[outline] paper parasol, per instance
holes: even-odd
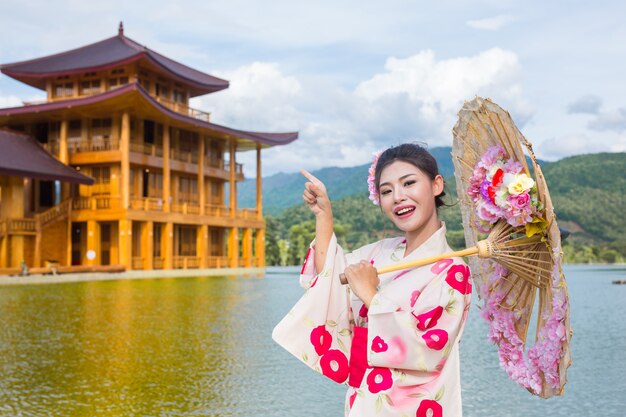
[[[481,313],[490,326],[489,339],[498,345],[499,362],[509,376],[532,393],[545,398],[562,394],[566,380],[566,371],[571,362],[569,346],[571,337],[568,296],[561,264],[562,260],[561,240],[546,182],[530,144],[516,127],[509,114],[490,100],[477,97],[465,103],[459,114],[459,119],[453,130],[454,141],[452,153],[467,247],[474,247],[488,232],[491,257],[470,257],[469,261],[478,294],[483,303]],[[537,318],[536,334],[533,346],[527,348],[526,344],[533,311]],[[530,170],[522,146],[526,149],[531,165]]]

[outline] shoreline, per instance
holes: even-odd
[[[208,277],[213,276],[252,276],[256,277],[265,275],[266,271],[266,267],[253,267],[249,268],[191,269],[155,270],[144,271],[108,272],[93,272],[71,273],[52,275],[54,274],[36,274],[25,276],[0,276],[0,286],[25,285],[40,285],[99,281],[126,280],[155,279],[178,278]]]

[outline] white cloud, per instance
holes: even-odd
[[[286,75],[277,63],[257,63],[214,73],[231,81],[231,89],[196,100],[195,105],[212,111],[212,121],[238,128],[271,131],[299,130],[300,138],[293,144],[264,151],[264,176],[280,171],[296,171],[300,168],[315,169],[327,166],[352,166],[369,162],[372,151],[408,140],[422,140],[433,146],[449,146],[452,140],[451,131],[463,102],[479,95],[490,97],[513,113],[520,127],[531,113],[522,93],[520,65],[516,54],[493,47],[474,56],[437,60],[433,51],[426,50],[406,58],[387,58],[384,71],[361,82],[352,91],[328,83],[323,80]],[[243,154],[238,157],[247,165],[246,175],[254,176],[255,166],[253,155]]]
[[[469,26],[474,29],[487,30],[496,31],[500,29],[509,23],[515,20],[512,16],[506,15],[499,15],[494,17],[475,20],[470,20],[465,23]]]

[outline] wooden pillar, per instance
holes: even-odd
[[[72,227],[71,216],[68,220],[67,225],[67,230],[66,251],[66,259],[64,264],[68,266],[72,266]]]
[[[119,263],[125,266],[127,270],[132,270],[132,220],[120,219],[119,222],[119,253],[118,255]]]
[[[173,222],[167,222],[162,229],[162,255],[164,258],[164,269],[173,269]]]
[[[164,124],[163,127],[163,206],[165,213],[170,211],[171,186],[170,169],[170,129],[168,124]],[[168,258],[165,256],[166,260]]]
[[[230,152],[229,169],[230,177],[229,175],[230,185],[230,217],[236,217],[237,203],[237,195],[236,172],[236,161],[235,157],[236,151],[236,140],[230,140]]]
[[[257,148],[256,161],[257,165],[256,176],[256,204],[257,218],[262,220],[262,186],[261,163],[261,145],[257,143]]]
[[[59,149],[59,153],[58,157],[61,162],[69,166],[69,157],[68,134],[68,120],[62,120],[60,124]],[[62,182],[61,187],[61,201],[69,198],[70,190],[70,184],[66,182]]]
[[[204,182],[205,184],[205,177],[204,173],[205,169],[205,153],[206,141],[205,136],[199,135],[199,144],[198,167],[198,189],[199,193],[200,215],[205,215],[206,195]]]
[[[8,246],[9,237],[8,235],[4,235],[1,239],[0,244],[0,267],[4,268],[9,267],[8,260],[8,250],[9,244]]]
[[[0,185],[1,195],[0,200],[2,204],[0,207],[0,219],[19,219],[24,218],[24,211],[25,207],[24,200],[24,179],[20,177],[5,177]],[[6,235],[6,255],[5,253],[7,267],[19,267],[23,259],[25,261],[26,237],[22,235]]]
[[[242,243],[242,255],[244,263],[244,266],[248,268],[252,266],[252,229],[248,227],[243,230]]]
[[[129,158],[130,146],[130,116],[127,110],[122,114],[121,137],[120,141],[121,161],[121,170],[122,192],[122,209],[128,209],[130,197],[130,162]]]
[[[86,265],[100,265],[101,263],[99,254],[100,254],[99,246],[100,238],[99,240],[98,226],[96,220],[87,220],[87,237],[86,254],[90,251],[94,251],[96,255],[93,259],[89,259],[88,255],[86,258]]]
[[[204,224],[198,227],[197,240],[197,255],[200,259],[200,268],[207,268],[207,263],[208,241],[208,225]]]
[[[154,225],[153,221],[148,221],[143,223],[142,230],[142,250],[144,258],[144,270],[153,270],[153,254],[154,256],[153,237]]]
[[[228,256],[230,264],[230,267],[235,268],[239,266],[239,231],[237,227],[233,227],[229,229],[228,250]]]
[[[261,229],[257,229],[256,233],[255,250],[255,256],[257,260],[257,267],[266,267],[265,254],[265,229],[263,228]]]

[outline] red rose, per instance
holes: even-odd
[[[430,349],[436,350],[440,350],[444,348],[448,340],[448,334],[445,330],[439,329],[433,329],[425,333],[422,337],[425,341],[427,345]]]
[[[329,350],[331,346],[332,340],[332,336],[326,329],[324,325],[320,325],[312,330],[310,336],[310,340],[317,354],[321,356]]]
[[[349,365],[348,360],[346,357],[341,351],[333,349],[334,350],[329,350],[320,358],[320,366],[322,370],[322,374],[338,383],[342,383],[345,382],[349,375]]]
[[[502,169],[498,169],[494,175],[492,179],[492,184],[494,187],[498,187],[502,182],[504,173]]]

